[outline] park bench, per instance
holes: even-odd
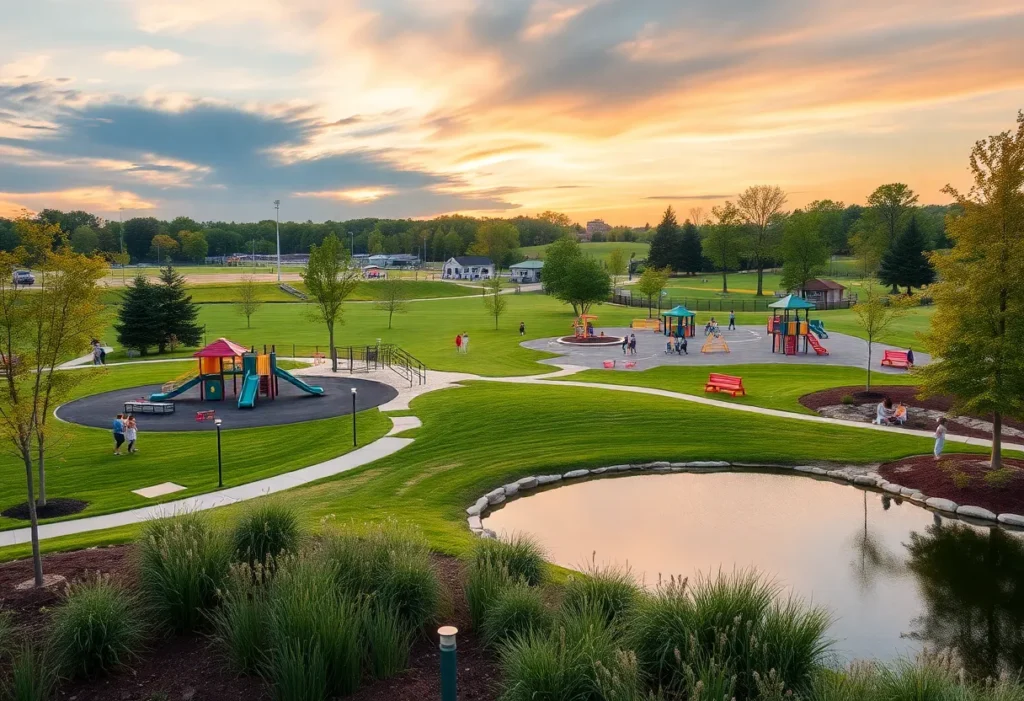
[[[325,364],[325,354],[322,352],[314,352],[313,357],[314,365],[320,365]]]
[[[636,329],[644,329],[656,331],[661,331],[661,322],[657,319],[634,319],[631,324],[631,328]]]
[[[203,422],[209,420],[213,420],[215,417],[215,410],[201,410],[196,412],[195,420],[198,422]]]
[[[882,366],[905,368],[910,368],[911,364],[909,361],[907,352],[903,351],[885,350],[881,362]]]
[[[124,412],[127,414],[165,414],[174,413],[175,409],[175,405],[170,402],[150,402],[147,400],[142,399],[138,400],[124,402]]]
[[[732,396],[742,395],[745,396],[746,392],[743,386],[741,377],[727,375],[716,373],[711,373],[705,387],[705,392],[719,392],[728,393]]]

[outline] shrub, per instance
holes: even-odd
[[[274,502],[258,502],[243,515],[234,528],[232,538],[236,558],[252,565],[271,562],[283,553],[296,551],[300,540],[300,530],[298,517],[293,509]]]
[[[231,553],[230,546],[221,533],[213,529],[204,514],[193,513],[148,523],[145,527],[139,545],[139,584],[146,601],[152,606],[161,623],[177,631],[197,629],[204,620],[204,613],[214,607],[218,601],[217,592],[223,586],[230,569]]]
[[[13,653],[7,679],[0,682],[0,697],[12,701],[49,701],[53,695],[59,680],[58,670],[51,657],[44,647],[38,645],[26,644]]]
[[[13,617],[9,612],[0,609],[0,662],[4,659],[8,653],[12,651],[15,632]]]
[[[266,662],[270,643],[270,631],[268,627],[269,602],[266,586],[266,571],[260,564],[253,568],[244,563],[232,567],[226,587],[221,593],[221,604],[211,615],[215,638],[225,650],[232,665],[240,672],[250,674],[258,673]]]
[[[552,617],[538,589],[529,587],[522,583],[510,586],[499,592],[484,615],[483,622],[483,637],[485,644],[494,647],[515,636],[522,636],[534,631],[545,633],[550,630]]]
[[[338,590],[336,566],[322,558],[309,555],[280,559],[270,590],[267,620],[271,633],[271,651],[267,675],[274,684],[274,696],[282,701],[318,701],[324,698],[352,693],[359,685],[361,671],[360,628],[362,613],[355,599]]]
[[[388,679],[403,671],[407,666],[411,641],[411,633],[405,620],[399,612],[381,605],[370,605],[363,608],[362,634],[364,645],[366,666],[370,674],[377,679]]]
[[[569,612],[586,610],[592,608],[600,612],[608,623],[615,621],[635,603],[639,596],[639,589],[629,570],[613,566],[599,566],[592,563],[582,575],[573,575],[567,582],[564,588],[562,608]]]
[[[51,640],[56,662],[63,674],[86,677],[122,666],[135,657],[145,638],[146,626],[137,597],[111,582],[107,577],[97,576],[69,586],[64,603],[54,613]]]
[[[845,394],[841,399],[841,403],[848,406],[856,404],[855,398],[849,394]]]
[[[676,688],[680,682],[677,676],[680,670],[679,651],[685,650],[696,626],[697,613],[687,587],[687,580],[672,578],[650,594],[639,597],[629,616],[626,638],[629,649],[635,651],[642,671],[652,680],[654,686],[669,689]]]
[[[967,472],[956,470],[950,473],[953,484],[956,488],[962,490],[967,488],[970,484],[972,480],[971,476]]]
[[[484,561],[475,560],[471,562],[467,570],[464,593],[469,610],[471,622],[474,628],[482,629],[486,615],[500,594],[514,584],[507,571],[485,559]]]
[[[1017,471],[1011,468],[1005,466],[999,469],[987,472],[983,479],[986,485],[996,488],[1003,488],[1015,479]]]
[[[510,537],[497,539],[493,538],[482,538],[477,540],[474,547],[473,558],[477,563],[487,562],[494,566],[505,569],[512,580],[525,582],[532,587],[543,583],[546,565],[543,553],[534,540],[524,534],[516,534]]]

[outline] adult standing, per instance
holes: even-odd
[[[121,455],[120,450],[121,447],[125,441],[125,423],[122,414],[118,414],[113,423],[113,435],[115,442],[114,455]]]
[[[913,367],[915,362],[914,355],[912,348],[908,348],[907,354],[907,358],[908,366]]]
[[[734,310],[730,310],[728,330],[735,330],[736,326],[735,319],[736,319]]]
[[[462,353],[462,335],[458,333],[455,340],[455,344],[457,353]]]
[[[468,332],[464,332],[462,338],[462,342],[463,352],[468,354],[469,341],[469,337]]]
[[[627,350],[629,346],[629,335],[625,335],[622,340],[621,348],[622,348],[623,355],[627,355]]]

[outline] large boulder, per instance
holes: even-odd
[[[956,513],[958,508],[958,504],[948,499],[932,497],[925,500],[925,504],[930,507],[937,510],[949,513]]]
[[[997,515],[991,511],[977,506],[965,505],[967,506],[959,506],[956,511],[957,516],[962,516],[991,521],[997,521]]]

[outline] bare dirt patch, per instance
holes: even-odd
[[[1024,460],[1004,459],[1004,468],[997,472],[990,467],[986,456],[966,454],[946,454],[937,462],[932,455],[911,457],[882,465],[877,471],[886,479],[903,486],[920,490],[928,496],[946,498],[962,505],[980,506],[997,514],[1004,513],[1024,514]]]
[[[75,499],[62,498],[49,499],[44,507],[37,507],[37,518],[42,519],[67,516],[81,512],[88,506],[88,502]],[[30,520],[28,501],[1,511],[0,516],[7,518],[25,520]]]

